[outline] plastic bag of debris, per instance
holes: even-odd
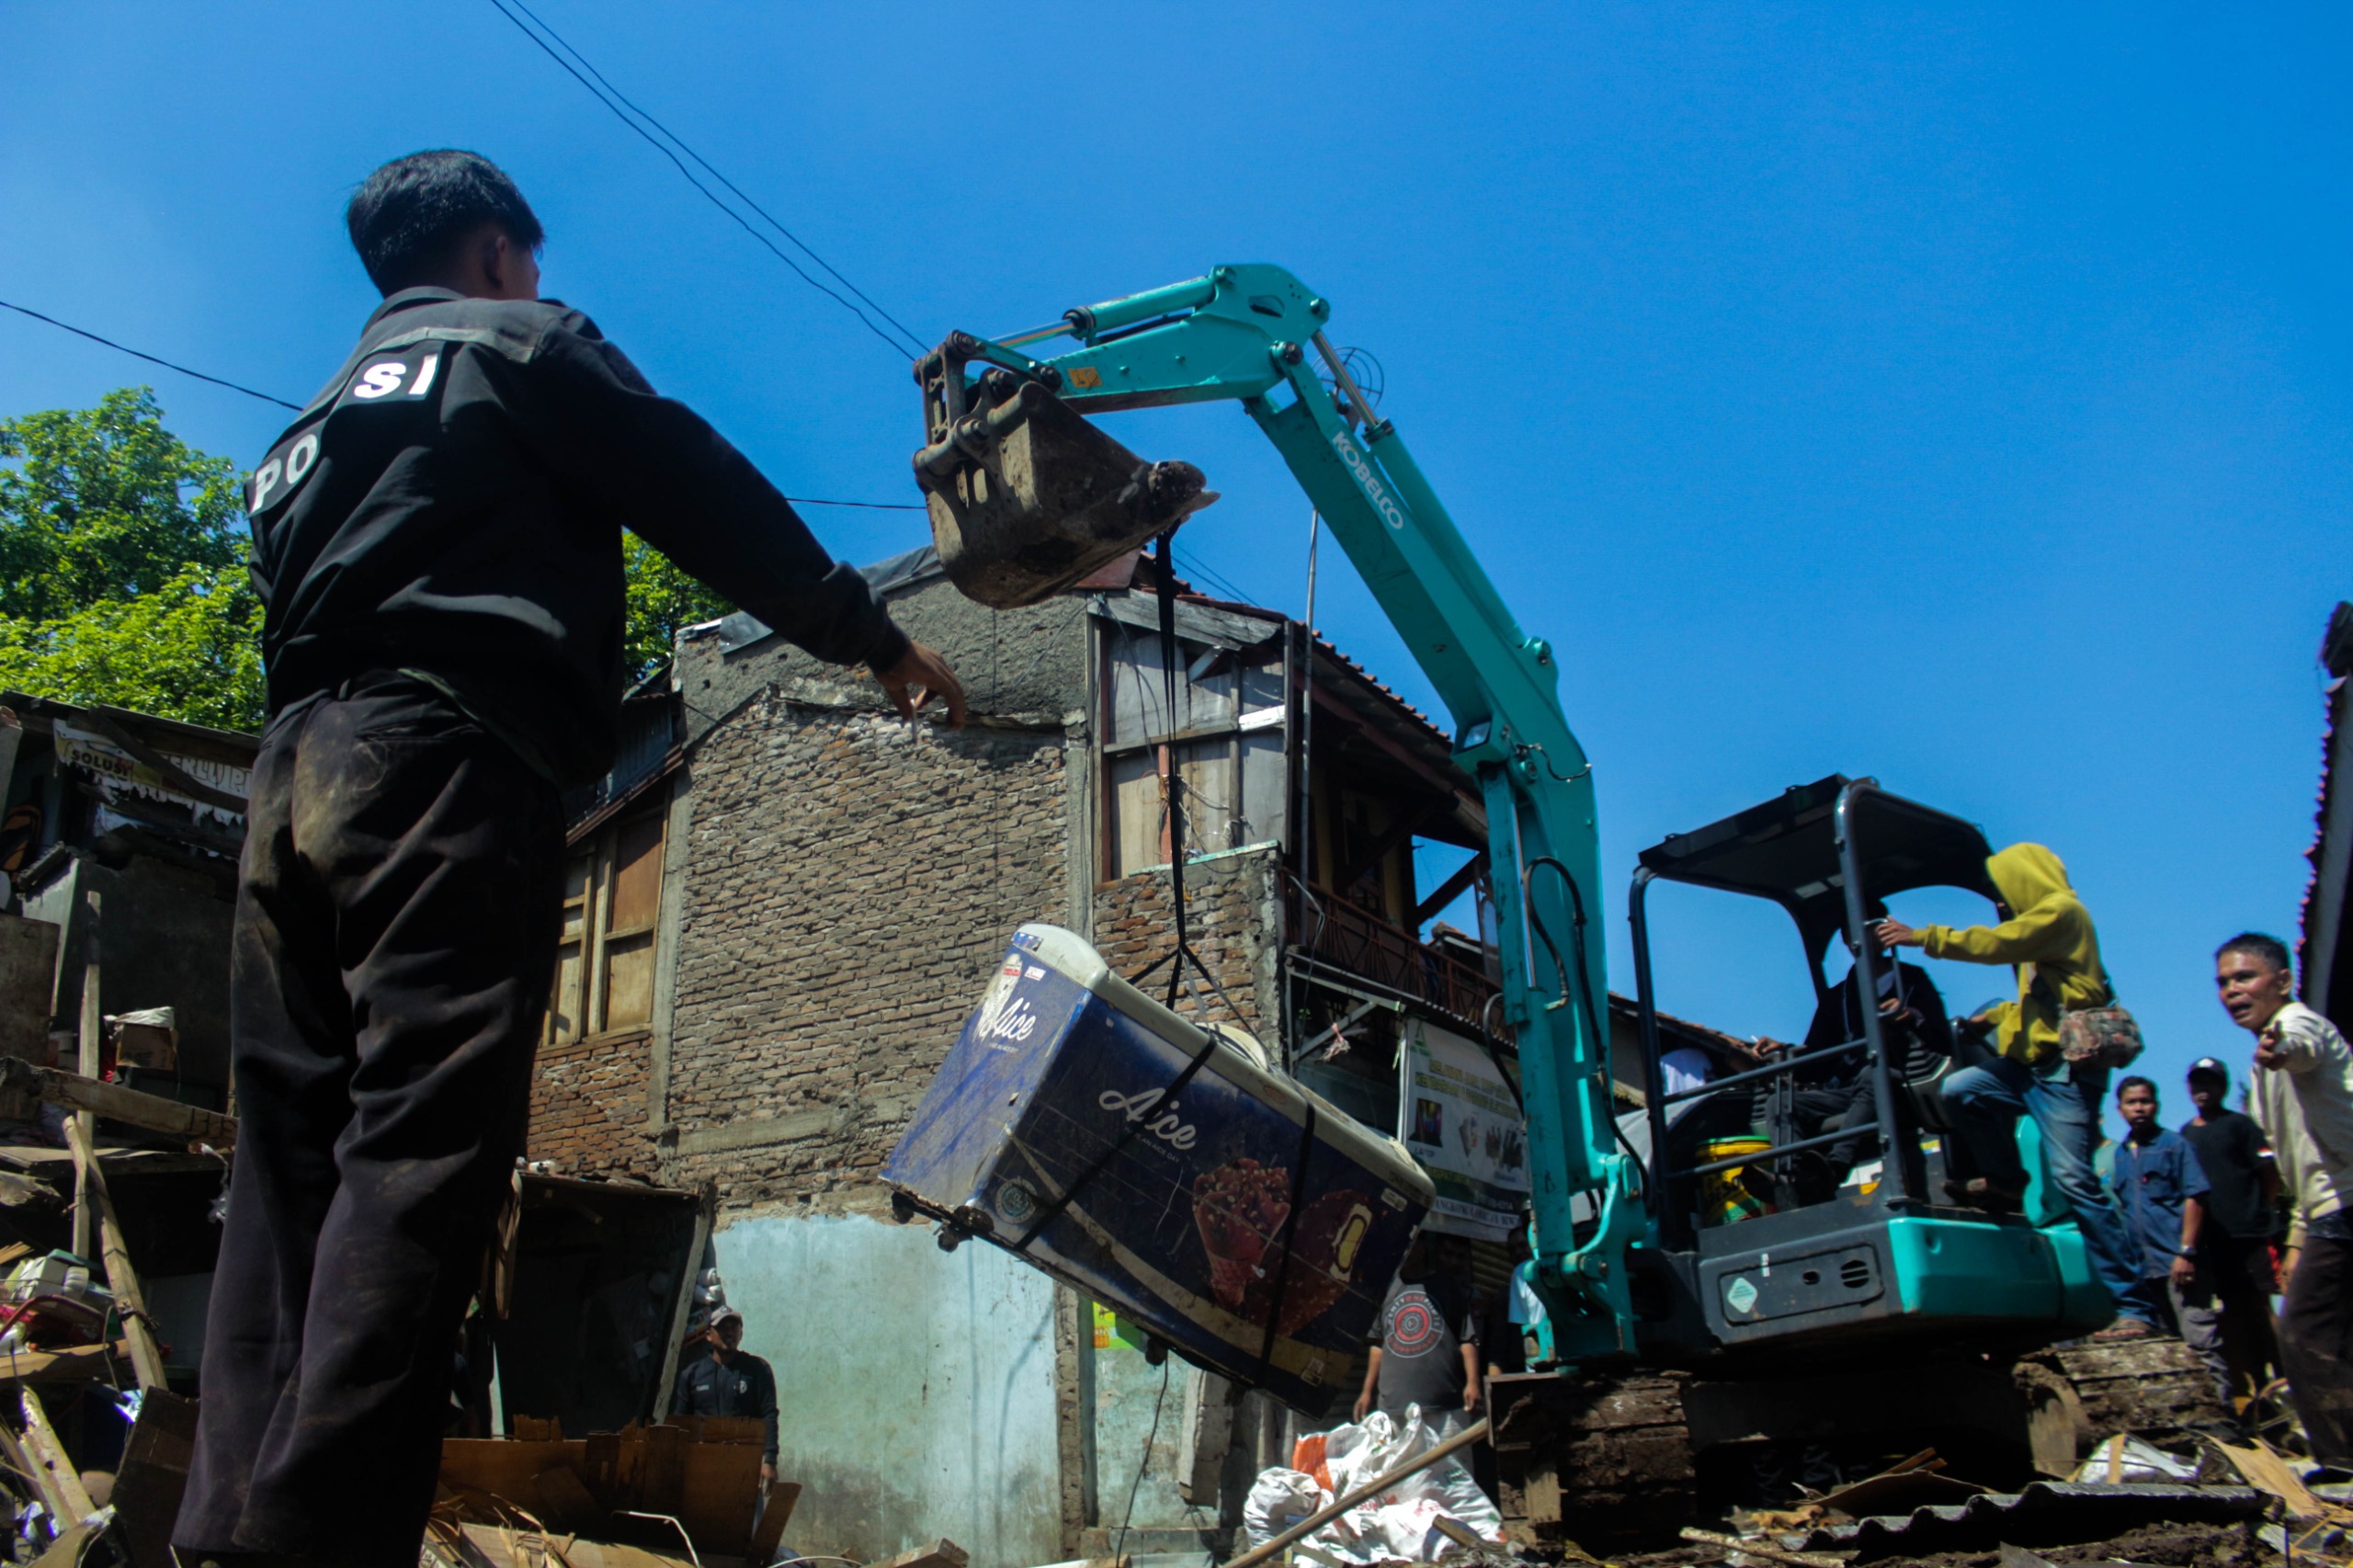
[[[1438,1524],[1441,1518],[1491,1541],[1501,1542],[1501,1516],[1458,1455],[1449,1455],[1343,1514],[1305,1539],[1325,1557],[1350,1563],[1434,1561],[1457,1545]],[[1261,1473],[1245,1507],[1245,1524],[1253,1544],[1260,1544],[1332,1502],[1423,1453],[1441,1438],[1411,1405],[1402,1423],[1376,1411],[1362,1424],[1336,1427],[1324,1436],[1324,1454],[1329,1489],[1301,1470],[1275,1469]]]

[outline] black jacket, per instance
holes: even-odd
[[[1904,1008],[1886,1022],[1890,1049],[1901,1073],[1910,1076],[1926,1067],[1926,1058],[1952,1056],[1954,1042],[1947,1011],[1935,984],[1919,966],[1898,961],[1892,977],[1882,968],[1880,995],[1888,995],[1900,983]],[[1809,1052],[1865,1038],[1859,967],[1823,996],[1801,1049]],[[1865,1065],[1866,1051],[1859,1048],[1832,1052],[1802,1064],[1794,1077],[1802,1085],[1851,1081]]]
[[[763,1458],[773,1464],[779,1452],[779,1407],[773,1371],[767,1360],[742,1351],[724,1352],[724,1362],[715,1358],[707,1348],[699,1346],[693,1358],[678,1369],[670,1409],[673,1415],[759,1416],[766,1425]]]
[[[354,354],[269,451],[247,483],[256,585],[267,608],[264,640],[270,714],[372,669],[410,670],[428,677],[562,783],[585,782],[612,763],[622,676],[624,526],[796,644],[826,660],[889,667],[908,645],[862,577],[828,556],[779,491],[697,414],[658,393],[585,316],[553,301],[509,302],[417,288],[391,295],[370,318]]]

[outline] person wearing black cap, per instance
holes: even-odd
[[[741,1312],[722,1304],[712,1312],[702,1333],[688,1342],[688,1349],[707,1348],[709,1355],[694,1355],[681,1365],[676,1377],[670,1416],[726,1416],[761,1419],[765,1427],[761,1480],[774,1482],[779,1448],[779,1411],[774,1371],[767,1360],[740,1349],[745,1326]]]
[[[2220,1060],[2209,1056],[2192,1063],[2187,1081],[2198,1114],[2180,1128],[2208,1176],[2207,1221],[2200,1239],[2197,1278],[2183,1290],[2179,1310],[2183,1336],[2213,1372],[2225,1402],[2245,1398],[2269,1381],[2279,1358],[2269,1297],[2277,1288],[2271,1253],[2280,1181],[2268,1142],[2254,1119],[2225,1108],[2230,1071]]]

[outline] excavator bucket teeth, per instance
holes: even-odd
[[[1039,381],[993,369],[968,388],[954,338],[917,367],[926,386],[926,445],[915,458],[915,475],[926,499],[935,544],[949,578],[964,596],[998,609],[1032,605],[1077,582],[1216,500],[1198,467],[1180,461],[1146,462],[1086,420]]]

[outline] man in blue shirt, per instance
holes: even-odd
[[[2116,1145],[2109,1183],[2129,1232],[2142,1252],[2143,1294],[2158,1322],[2169,1322],[2179,1333],[2184,1294],[2197,1280],[2196,1249],[2204,1222],[2209,1183],[2189,1142],[2159,1123],[2157,1090],[2150,1079],[2132,1075],[2118,1085],[2118,1107],[2127,1125],[2127,1136]]]

